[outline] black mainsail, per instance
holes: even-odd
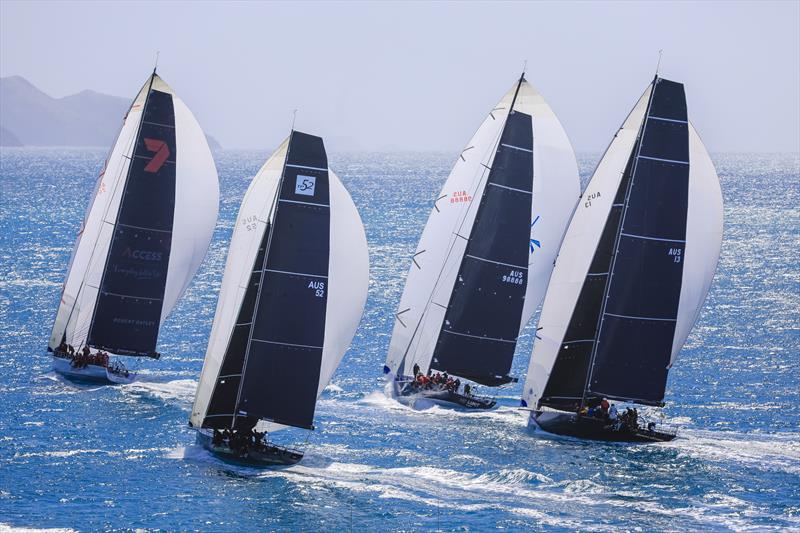
[[[502,133],[470,234],[467,238],[467,244],[433,355],[431,367],[487,385],[494,386],[510,382],[509,376],[519,330],[527,283],[533,172],[533,137],[531,116],[514,110],[513,105]]]
[[[171,94],[154,89],[150,86],[144,105],[143,115],[123,191],[110,247],[98,292],[97,302],[89,329],[87,342],[89,346],[123,355],[158,357],[156,347],[170,255],[175,202],[176,164],[175,114]]]

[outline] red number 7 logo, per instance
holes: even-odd
[[[144,172],[155,173],[160,169],[169,157],[170,153],[168,146],[164,141],[155,139],[145,138],[144,140],[147,150],[151,152],[155,152],[155,154],[148,164],[144,168]]]

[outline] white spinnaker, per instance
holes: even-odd
[[[205,134],[186,104],[173,93],[176,134],[176,178],[175,205],[169,262],[161,316],[162,325],[184,292],[205,257],[212,238],[218,215],[219,201],[219,184],[215,164]],[[164,90],[154,84],[154,89]]]
[[[416,363],[427,372],[466,246],[466,240],[455,234],[466,237],[470,234],[488,176],[487,167],[491,167],[502,131],[518,84],[516,82],[484,121],[458,159],[441,192],[424,230],[411,265],[395,323],[386,365],[392,375],[396,375],[404,358],[406,374]],[[531,236],[542,244],[529,258],[530,267],[525,302],[520,323],[520,331],[528,322],[542,299],[556,253],[579,194],[579,177],[574,153],[562,127],[552,110],[532,85],[522,81],[513,109],[530,115],[533,123],[533,196],[531,221],[540,217],[531,229]],[[475,201],[459,202],[455,193],[466,191]]]
[[[720,183],[710,156],[693,126],[689,122],[689,156],[690,166],[686,238],[682,281],[678,312],[670,362],[670,366],[674,363],[691,330],[698,318],[715,273],[721,249],[723,228],[723,202]]]
[[[539,93],[529,83],[523,83],[514,108],[533,116],[533,196],[531,222],[536,221],[531,228],[531,239],[535,239],[541,246],[534,244],[529,256],[529,266],[525,300],[519,331],[526,326],[544,297],[557,255],[569,222],[580,196],[580,181],[576,158],[566,133],[554,112]]]
[[[367,242],[363,224],[355,205],[347,190],[333,171],[329,169],[330,237],[330,248],[325,330],[321,365],[317,397],[322,393],[351,343],[363,314],[369,286],[369,262]]]
[[[538,324],[539,329],[530,360],[523,392],[523,400],[527,406],[534,407],[547,383],[602,233],[626,165],[629,159],[646,112],[652,88],[650,84],[622,125],[604,154],[584,192],[566,231],[546,293]]]
[[[191,422],[196,427],[200,428],[210,403],[211,397],[248,285],[257,253],[276,199],[276,196],[286,157],[289,139],[287,138],[265,163],[253,179],[245,194],[240,207],[229,248],[215,315],[203,366],[191,415]]]
[[[97,299],[97,292],[113,232],[121,197],[127,177],[128,169],[142,115],[143,107],[150,84],[149,78],[137,95],[123,121],[122,127],[108,157],[95,186],[94,195],[86,212],[74,249],[62,291],[62,295],[48,346],[55,350],[65,333],[67,343],[77,348],[84,345]]]

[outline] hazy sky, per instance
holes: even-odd
[[[160,50],[159,73],[189,105],[206,131],[228,148],[273,148],[289,131],[293,109],[299,108],[296,129],[322,135],[332,150],[377,149],[461,149],[489,110],[515,80],[527,58],[528,80],[540,90],[561,120],[577,151],[602,151],[652,76],[660,49],[664,50],[661,75],[686,84],[690,117],[711,151],[800,151],[800,2],[616,3],[376,3],[52,2],[0,0],[0,76],[21,75],[52,96],[62,96],[86,89],[132,98],[151,70],[156,50]]]

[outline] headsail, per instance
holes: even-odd
[[[216,169],[204,134],[188,108],[159,76],[153,73],[132,103],[115,144],[101,173],[74,250],[49,344],[52,350],[63,340],[76,347],[87,345],[119,354],[156,356],[156,344],[159,329],[190,281],[205,256],[217,218],[219,190]]]
[[[409,373],[415,363],[424,371],[432,367],[491,386],[507,382],[518,334],[531,317],[543,296],[555,255],[579,194],[577,165],[567,137],[550,107],[533,87],[522,77],[494,108],[459,157],[431,213],[411,265],[397,315],[384,372],[395,374]]]
[[[336,175],[329,170],[322,138],[295,131],[268,160],[251,183],[242,203],[230,247],[211,336],[191,418],[192,426],[215,428],[248,428],[261,421],[312,429],[316,400],[329,381],[352,339],[363,311],[368,285],[368,255],[363,226],[351,198]]]
[[[540,339],[535,342],[523,395],[524,404],[571,409],[592,397],[606,397],[646,404],[662,404],[668,369],[683,344],[705,298],[718,259],[722,230],[722,201],[718,180],[705,150],[688,121],[683,85],[656,77],[631,112],[601,160],[568,228],[544,303],[540,323]]]

